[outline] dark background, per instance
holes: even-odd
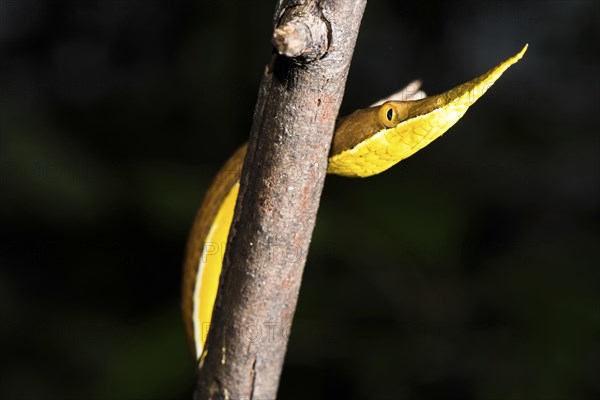
[[[430,94],[442,91],[482,73],[529,43],[529,51],[449,133],[426,149],[383,174],[362,181],[328,176],[307,266],[279,394],[284,399],[326,398],[487,399],[600,399],[600,345],[599,198],[600,176],[598,45],[599,6],[597,1],[547,1],[399,2],[389,0],[368,3],[348,81],[342,114],[369,104],[419,77]],[[1,0],[0,9],[0,399],[190,399],[195,370],[186,346],[179,311],[181,262],[188,229],[209,181],[229,154],[246,139],[262,69],[269,60],[273,2],[107,0],[83,1]]]

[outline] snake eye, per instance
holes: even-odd
[[[393,110],[394,109],[390,108],[387,111],[386,116],[387,120],[391,122],[393,117]]]
[[[387,103],[378,108],[378,117],[377,117],[381,124],[387,128],[391,128],[395,126],[398,122],[398,110],[394,104]]]

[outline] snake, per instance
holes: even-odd
[[[422,91],[414,92],[411,99],[406,99],[405,92],[400,92],[369,107],[357,110],[337,121],[328,158],[327,173],[349,177],[369,177],[380,173],[417,152],[441,136],[459,120],[466,112],[500,77],[506,70],[522,58],[529,46],[525,45],[520,51],[480,76],[440,94],[426,97]],[[197,212],[189,234],[184,258],[181,305],[186,336],[193,356],[200,365],[207,353],[206,342],[218,289],[224,254],[239,189],[241,170],[247,150],[246,144],[237,149],[222,167],[208,189]]]

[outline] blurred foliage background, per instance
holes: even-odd
[[[600,176],[598,45],[599,7],[598,1],[534,1],[404,2],[370,1],[363,20],[341,113],[365,106],[420,77],[428,94],[440,92],[478,75],[530,43],[529,51],[450,132],[431,146],[382,175],[363,180],[328,177],[308,262],[280,389],[280,398],[422,399],[600,399],[600,346],[599,198]],[[84,1],[0,0],[0,399],[191,399],[195,370],[185,344],[179,309],[181,263],[187,232],[207,185],[227,156],[247,138],[260,76],[269,58],[273,1],[228,2],[205,1],[105,0]]]

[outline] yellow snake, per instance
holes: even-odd
[[[485,93],[504,72],[521,58],[527,49],[527,44],[520,52],[478,77],[441,94],[410,101],[386,101],[382,104],[358,110],[338,121],[333,138],[327,169],[328,173],[351,177],[366,177],[380,173],[415,153],[443,134],[462,117],[470,106]],[[238,194],[240,174],[246,152],[246,145],[242,145],[226,162],[209,188],[199,209],[190,232],[185,256],[182,289],[182,308],[185,327],[189,343],[196,360],[200,360],[206,350],[205,345],[219,282],[224,252]]]

